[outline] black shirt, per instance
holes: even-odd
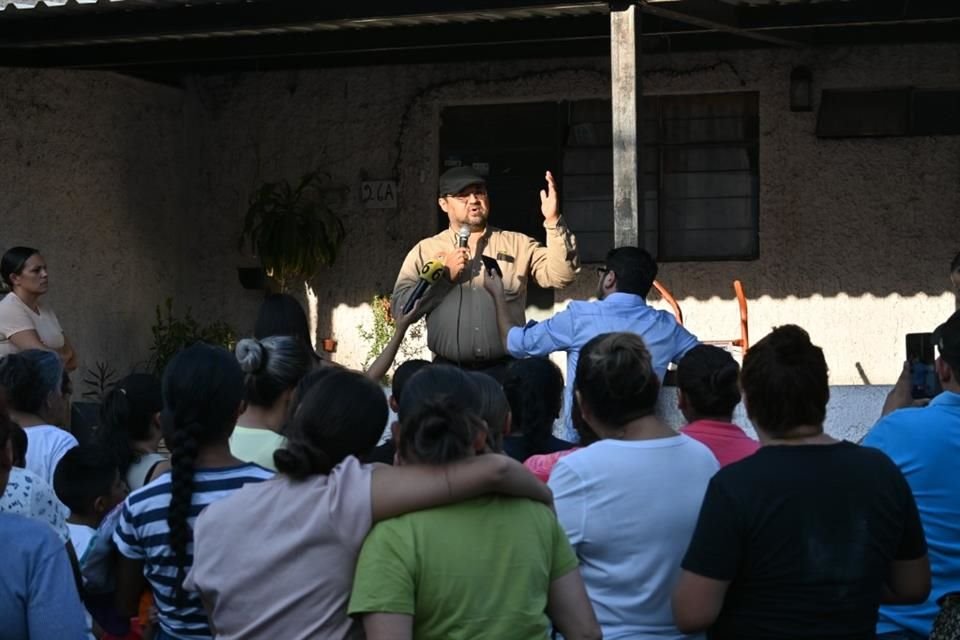
[[[925,539],[914,499],[901,472],[883,452],[843,442],[832,445],[767,446],[748,458],[721,469],[710,482],[683,568],[701,576],[730,582],[721,613],[707,636],[713,640],[828,639],[873,639],[882,587],[892,561],[917,559],[926,553]]]

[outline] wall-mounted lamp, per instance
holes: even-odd
[[[806,67],[801,66],[793,69],[790,76],[790,109],[794,112],[808,112],[813,110],[813,97],[812,74],[810,70]]]

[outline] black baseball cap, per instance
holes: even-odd
[[[937,347],[942,358],[954,369],[960,371],[960,311],[956,311],[949,319],[934,330],[933,335],[933,340]]]
[[[438,192],[440,196],[451,195],[457,194],[467,187],[476,184],[486,186],[486,181],[484,177],[472,167],[468,166],[462,166],[449,169],[440,176],[438,183]]]

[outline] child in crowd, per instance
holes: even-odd
[[[124,500],[128,492],[115,459],[105,448],[93,445],[82,445],[69,450],[61,459],[54,474],[54,489],[61,502],[71,510],[67,522],[70,538],[82,571],[88,554],[91,549],[101,523],[106,515]],[[91,615],[87,613],[88,630],[92,633],[93,628]]]
[[[688,637],[674,626],[669,597],[680,572],[680,562],[694,528],[707,483],[720,466],[708,448],[664,424],[655,414],[660,383],[643,339],[634,333],[607,333],[590,340],[581,351],[575,375],[575,392],[583,419],[602,440],[557,461],[548,484],[553,491],[557,515],[580,560],[581,572],[605,637],[677,640]]]
[[[746,435],[742,429],[732,422],[733,413],[741,398],[739,386],[739,365],[727,351],[712,345],[700,345],[688,351],[678,364],[676,377],[678,408],[689,423],[679,431],[707,446],[714,454],[722,467],[737,461],[757,451],[759,443]]]
[[[289,404],[298,383],[314,367],[311,353],[304,345],[302,341],[290,336],[272,336],[261,339],[243,339],[237,343],[235,353],[244,375],[245,397],[245,407],[230,438],[231,453],[238,458],[275,471],[273,453],[284,446],[285,438],[280,433],[287,420]]]
[[[159,452],[162,435],[159,418],[162,407],[161,382],[155,375],[139,373],[129,375],[118,382],[105,397],[100,412],[99,436],[104,446],[113,452],[116,457],[122,477],[131,491],[137,490],[158,475],[167,457]]]
[[[475,371],[468,374],[477,389],[477,396],[475,404],[476,413],[485,423],[487,427],[487,447],[489,451],[500,453],[503,449],[503,439],[511,432],[511,411],[509,403],[501,385],[496,379],[486,373]]]
[[[63,364],[56,352],[39,350],[26,350],[0,359],[0,383],[7,391],[7,399],[11,417],[26,433],[28,441],[26,456],[26,468],[44,480],[48,485],[52,485],[54,471],[59,460],[66,451],[78,444],[76,438],[61,427],[65,424],[66,413],[62,391]]]
[[[244,391],[243,374],[235,357],[224,349],[204,344],[195,344],[176,355],[164,371],[163,388],[164,408],[161,415],[164,437],[171,450],[171,470],[126,498],[114,539],[120,554],[117,575],[118,602],[124,615],[137,616],[140,595],[148,582],[154,595],[159,628],[156,639],[206,640],[214,636],[198,596],[185,590],[182,584],[194,561],[191,551],[192,527],[197,514],[210,505],[228,496],[246,484],[261,482],[273,476],[272,472],[252,463],[245,463],[230,454],[229,438],[241,409]],[[240,572],[247,560],[234,557],[229,566]]]
[[[298,391],[299,403],[289,427],[286,447],[274,453],[278,474],[274,481],[247,486],[232,496],[209,506],[198,518],[194,536],[194,562],[186,587],[199,591],[220,640],[246,638],[323,639],[332,640],[354,637],[355,628],[346,611],[357,558],[365,537],[375,523],[398,515],[496,491],[549,501],[548,492],[518,464],[503,456],[487,455],[438,467],[363,465],[355,456],[370,449],[380,436],[387,417],[386,399],[380,386],[357,372],[331,369],[309,389]],[[416,375],[421,376],[437,368],[431,365]]]
[[[417,372],[431,364],[428,360],[414,359],[405,362],[398,366],[392,378],[391,394],[388,403],[391,410],[395,413],[399,410],[399,404],[403,389],[408,380]],[[384,443],[374,448],[371,452],[360,457],[362,462],[371,463],[393,464],[396,452],[395,441],[398,423],[394,422],[390,427],[391,437]]]
[[[571,449],[575,444],[556,438],[553,434],[553,425],[562,412],[564,384],[562,372],[556,364],[546,358],[527,358],[510,362],[503,383],[503,388],[511,409],[511,434],[504,439],[504,452],[521,462],[534,455],[546,454]]]
[[[551,453],[535,455],[531,456],[524,461],[524,465],[539,479],[546,484],[549,480],[550,475],[558,460],[598,441],[598,437],[584,421],[581,413],[576,395],[574,395],[570,416],[573,428],[578,437],[578,445],[568,449]]]
[[[394,518],[378,524],[366,539],[359,559],[349,613],[362,616],[368,640],[402,637],[436,640],[455,638],[546,638],[551,622],[567,638],[600,638],[600,630],[581,581],[576,559],[552,511],[531,501],[491,495]],[[484,458],[488,427],[472,408],[477,400],[469,388],[470,375],[452,367],[434,366],[412,377],[400,406],[399,459],[405,464],[446,466]]]

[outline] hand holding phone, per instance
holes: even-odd
[[[503,274],[497,260],[485,255],[480,255],[481,259],[483,263],[485,270],[489,273],[491,272],[497,274],[502,281]]]
[[[910,379],[911,397],[917,399],[932,398],[939,394],[942,390],[935,366],[935,355],[933,338],[931,333],[915,333],[906,335],[906,348]]]

